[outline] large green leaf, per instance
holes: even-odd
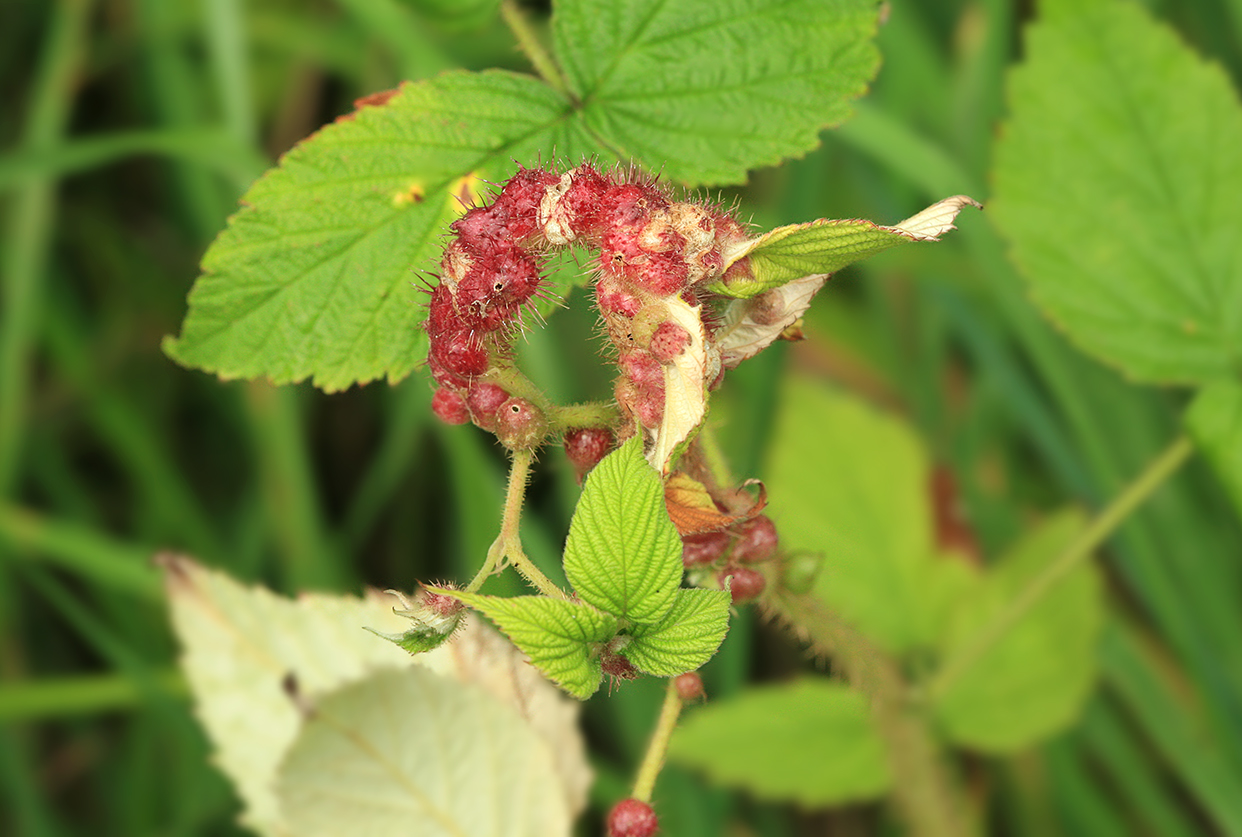
[[[1058,0],[1041,4],[1042,19],[1026,33],[1027,62],[1012,74],[1009,84],[1010,118],[995,149],[995,200],[988,210],[1012,245],[1013,256],[1030,281],[1033,296],[1081,347],[1141,380],[1202,383],[1233,372],[1242,364],[1242,154],[1242,109],[1222,67],[1200,60],[1165,26],[1153,21],[1137,2]]]
[[[1009,753],[1025,748],[1069,724],[1078,715],[1097,675],[1096,647],[1104,616],[1100,580],[1092,563],[1082,563],[1061,580],[938,697],[934,713],[948,737],[956,743],[989,753]],[[1029,534],[991,568],[978,587],[960,600],[941,650],[945,661],[969,646],[1033,579],[1080,535],[1086,524],[1081,512],[1065,512],[1051,518]]]
[[[726,590],[680,589],[670,611],[659,624],[632,628],[633,638],[622,650],[627,659],[641,671],[658,676],[673,676],[699,668],[713,656],[728,631],[730,596]]]
[[[579,0],[556,3],[554,19],[556,53],[581,108],[585,126],[621,156],[632,157],[661,169],[669,178],[692,185],[744,182],[748,170],[813,150],[823,128],[843,122],[850,114],[849,102],[864,92],[880,61],[873,43],[878,7],[870,0],[704,0],[670,3],[659,0]]]
[[[825,560],[812,592],[889,652],[899,652],[929,641],[935,626],[921,614],[930,604],[926,584],[934,566],[926,455],[914,434],[902,423],[857,400],[794,377],[784,391],[765,475],[772,515],[786,547],[823,553]]]
[[[1242,515],[1242,384],[1234,381],[1221,381],[1204,388],[1198,395],[1186,415],[1186,423],[1197,445],[1214,469],[1238,511]]]
[[[589,474],[571,523],[564,554],[564,570],[577,595],[584,601],[631,623],[649,624],[660,622],[671,608],[680,585],[682,573],[681,540],[666,510],[662,479],[643,456],[642,438],[636,437],[603,459]]]
[[[877,798],[887,790],[891,781],[882,742],[873,725],[864,695],[840,683],[823,678],[808,678],[792,684],[751,689],[734,698],[694,710],[670,740],[669,759],[702,770],[716,782],[740,786],[760,798],[794,801],[806,806],[822,806]]]
[[[556,783],[548,780],[555,770],[547,749],[517,713],[477,687],[459,683],[419,667],[379,673],[333,693],[318,702],[280,769],[276,791],[292,833],[306,837],[350,835],[419,835],[423,837],[535,837],[570,834],[573,818]]]

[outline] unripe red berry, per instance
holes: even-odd
[[[457,391],[447,388],[440,388],[435,392],[432,402],[432,409],[436,416],[446,423],[452,425],[458,425],[469,421],[470,415],[465,402]]]
[[[665,297],[678,294],[687,288],[689,277],[689,270],[680,253],[655,253],[638,262],[627,266],[625,275],[637,285],[657,295]]]
[[[705,533],[686,535],[682,537],[683,547],[682,558],[683,564],[686,568],[713,563],[722,557],[731,543],[731,537],[725,530]]]
[[[607,837],[654,837],[659,831],[658,818],[650,805],[633,798],[626,798],[617,803],[609,813],[606,821]]]
[[[597,236],[605,214],[603,197],[613,184],[590,165],[583,165],[574,170],[572,184],[562,199],[562,203],[568,215],[575,219],[575,231],[578,237],[592,237]]]
[[[624,680],[633,680],[639,676],[639,672],[623,654],[605,648],[601,653],[600,662],[602,673],[614,678]]]
[[[488,355],[480,339],[471,331],[460,330],[447,333],[432,341],[430,351],[430,358],[447,372],[465,378],[471,378],[483,374],[488,368]]]
[[[632,318],[638,314],[642,307],[642,301],[636,296],[627,290],[622,282],[611,276],[605,275],[599,279],[596,285],[596,295],[597,305],[604,314],[619,314],[626,317]]]
[[[727,587],[731,593],[731,597],[733,605],[739,605],[752,601],[761,595],[766,585],[765,577],[758,572],[748,567],[730,566],[723,571],[719,577],[720,584],[723,589]]]
[[[779,541],[775,526],[771,519],[765,515],[759,515],[740,525],[738,536],[732,555],[733,560],[746,563],[756,563],[768,560],[776,554]]]
[[[547,422],[541,410],[526,399],[518,398],[510,398],[501,405],[496,414],[496,434],[501,443],[512,450],[530,449],[536,447],[543,439],[547,431]]]
[[[674,680],[674,687],[677,691],[679,698],[684,702],[700,700],[705,697],[704,686],[700,675],[696,672],[688,672],[677,676]]]
[[[651,353],[639,349],[635,349],[622,354],[619,360],[619,365],[624,374],[633,382],[640,392],[649,391],[663,387],[664,379],[664,370],[661,364]]]
[[[497,423],[497,414],[502,404],[509,399],[510,395],[506,390],[496,384],[484,382],[476,382],[470,388],[466,397],[466,403],[475,424],[484,430],[495,431]]]
[[[652,335],[649,348],[652,356],[661,363],[669,363],[685,351],[690,342],[690,334],[682,327],[669,319],[660,323]]]
[[[573,429],[567,432],[564,438],[564,448],[580,479],[596,465],[616,444],[615,436],[610,429],[601,427]]]

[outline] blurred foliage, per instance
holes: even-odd
[[[16,1],[0,11],[0,190],[0,792],[0,833],[23,835],[239,834],[236,799],[209,762],[205,740],[191,716],[150,555],[181,550],[236,576],[286,590],[413,586],[416,579],[469,577],[495,534],[505,458],[483,433],[430,422],[429,385],[416,375],[393,387],[373,384],[328,397],[309,388],[227,383],[176,367],[159,352],[160,338],[177,330],[199,259],[250,181],[281,153],[368,93],[455,67],[530,70],[493,7],[393,0],[205,0],[187,5],[154,0]],[[782,371],[795,367],[906,415],[957,481],[983,555],[999,555],[1034,518],[1070,500],[1097,509],[1174,438],[1187,393],[1134,386],[1074,349],[1030,305],[998,235],[978,218],[941,246],[897,251],[839,275],[809,313],[806,343],[764,354],[733,372],[713,415],[736,473],[759,476]],[[1242,535],[1226,494],[1202,461],[1192,461],[1111,540],[1102,557],[1114,617],[1103,632],[1101,686],[1077,727],[1018,758],[960,764],[989,832],[1001,834],[1242,834]],[[1034,10],[1005,0],[893,1],[878,40],[885,65],[857,114],[803,159],[754,173],[747,187],[730,191],[764,228],[822,217],[867,217],[892,223],[947,193],[987,199],[990,146],[1002,112],[1005,69],[1021,59],[1021,30]],[[714,837],[741,821],[756,835],[885,833],[892,827],[875,806],[807,812],[727,793],[671,767],[655,791],[668,835]],[[623,794],[659,705],[661,684],[642,680],[587,703],[600,805]],[[558,400],[606,393],[603,371],[580,345],[591,340],[592,317],[574,296],[551,328],[530,334],[522,363]],[[703,676],[713,699],[809,667],[785,636],[743,614]],[[1238,83],[1242,76],[1242,4],[1234,0],[1144,3]],[[523,533],[529,555],[558,583],[560,546],[579,489],[558,451],[541,461]],[[489,583],[488,593],[515,593],[512,577]]]

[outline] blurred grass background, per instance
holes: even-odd
[[[150,555],[169,548],[281,590],[412,587],[417,579],[470,577],[496,531],[505,459],[487,435],[431,422],[429,384],[420,378],[326,396],[309,388],[227,383],[177,367],[159,353],[160,337],[178,330],[197,261],[249,182],[293,143],[351,107],[353,98],[454,67],[529,69],[491,3],[438,0],[199,0],[9,0],[0,11],[0,281],[0,835],[236,835],[236,804],[191,716]],[[1033,513],[1074,501],[1097,508],[1174,437],[1185,394],[1134,387],[1075,351],[1033,310],[986,217],[971,217],[941,246],[898,251],[840,276],[808,315],[808,342],[767,352],[732,373],[714,414],[737,475],[757,477],[781,372],[794,365],[907,414],[954,473],[986,555],[1009,543]],[[1209,473],[1193,462],[1118,534],[1104,556],[1115,614],[1101,646],[1102,684],[1077,727],[1018,760],[963,762],[969,788],[995,834],[1242,834],[1242,532]],[[854,118],[804,159],[758,173],[736,194],[761,227],[822,217],[867,217],[891,223],[950,193],[988,197],[989,148],[1002,113],[1004,68],[1017,59],[1030,4],[1003,0],[893,1],[879,39],[885,66]],[[892,834],[897,827],[873,806],[823,814],[755,803],[670,768],[656,793],[668,835]],[[639,682],[587,704],[600,807],[623,794],[658,707],[660,684]],[[527,369],[559,399],[605,391],[605,373],[580,349],[594,321],[578,297],[524,348]],[[713,697],[801,665],[797,649],[745,614],[705,674]],[[1235,0],[1146,3],[1200,51],[1242,79],[1242,4]],[[578,489],[558,450],[543,456],[524,532],[532,555],[551,573]],[[581,828],[595,833],[598,811]]]

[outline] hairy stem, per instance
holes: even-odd
[[[1086,559],[1158,488],[1183,464],[1193,451],[1192,443],[1182,435],[1164,451],[1102,511],[1076,541],[1050,563],[986,626],[978,632],[971,643],[944,665],[929,687],[931,697],[943,694],[999,641],[1063,578]]]
[[[529,583],[545,595],[565,599],[565,594],[535,566],[525,554],[520,540],[520,523],[526,486],[533,460],[533,450],[521,450],[514,453],[508,483],[500,533],[489,550],[483,565],[464,591],[472,593],[477,592],[488,577],[501,567],[506,558]]]
[[[537,35],[529,19],[519,6],[515,0],[503,0],[501,7],[501,14],[506,24],[513,33],[521,49],[531,62],[538,74],[553,88],[560,93],[569,96],[569,90],[561,72]]]
[[[893,776],[893,799],[913,834],[919,837],[957,837],[973,833],[966,811],[965,801],[949,774],[936,740],[926,721],[909,698],[909,688],[896,663],[812,597],[779,590],[765,600],[777,615],[805,633],[816,653],[832,659],[851,684],[869,697],[874,720],[884,743]]]
[[[682,701],[677,691],[674,679],[670,678],[659,718],[635,780],[632,797],[645,803],[650,802],[656,780],[663,766],[668,746],[682,707]]]

